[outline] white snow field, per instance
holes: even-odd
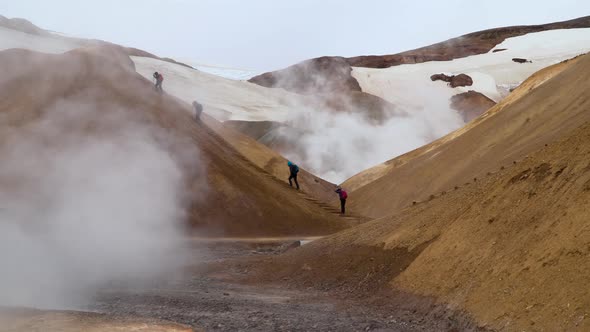
[[[279,89],[269,89],[249,82],[233,80],[210,74],[179,65],[151,58],[141,57],[132,57],[138,72],[148,79],[153,80],[152,75],[155,71],[162,73],[164,77],[163,87],[165,91],[188,103],[197,100],[205,106],[204,111],[221,121],[230,120],[238,120],[261,121],[265,120],[282,122],[286,121],[289,113],[296,112],[302,104],[305,97]]]
[[[187,64],[203,72],[226,78],[234,80],[246,80],[263,73],[257,71],[245,69],[231,68],[230,67],[216,66],[198,63],[193,61],[177,60],[183,63]]]
[[[431,91],[437,90],[436,96],[443,96],[447,99],[439,102],[447,102],[450,97],[456,94],[472,90],[480,92],[497,102],[504,98],[511,88],[516,86],[537,71],[548,66],[590,51],[590,28],[543,31],[507,39],[488,53],[447,61],[435,61],[417,64],[400,65],[384,69],[361,68],[357,67],[353,68],[353,75],[358,81],[363,91],[379,96],[395,104],[418,107],[423,104],[423,99],[430,96],[423,94],[424,89]],[[474,84],[468,87],[449,88],[445,82],[440,81],[432,82],[430,76],[438,73],[452,74],[456,75],[463,73],[472,77]],[[513,62],[511,58],[524,58],[533,62],[520,64]],[[505,49],[507,50],[494,53],[494,49]]]

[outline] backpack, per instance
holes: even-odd
[[[299,171],[299,167],[296,165],[294,165],[293,170],[296,175]]]
[[[341,190],[340,197],[343,199],[347,199],[348,197],[347,192],[345,190]]]
[[[163,75],[160,73],[158,79],[159,81],[163,81],[164,79]]]

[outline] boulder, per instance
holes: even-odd
[[[513,58],[512,61],[518,63],[533,63],[531,62],[533,61],[529,60],[522,58]]]
[[[449,86],[453,88],[461,86],[470,86],[474,83],[471,77],[465,74],[453,75],[449,76],[441,73],[442,74],[435,74],[430,77],[431,81],[436,81],[440,80],[449,83]]]
[[[466,124],[478,117],[486,111],[497,104],[489,98],[481,93],[473,90],[469,90],[468,92],[462,93],[451,97],[451,108],[458,111],[462,117]]]

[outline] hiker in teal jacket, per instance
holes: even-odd
[[[292,186],[292,179],[295,182],[297,190],[301,189],[298,183],[297,176],[299,171],[299,167],[295,164],[290,161],[288,161],[288,166],[290,171],[289,182],[290,186]]]

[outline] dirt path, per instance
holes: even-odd
[[[419,331],[437,329],[426,320],[404,312],[400,320],[400,313],[384,313],[350,302],[331,298],[326,295],[311,291],[287,290],[275,287],[242,285],[231,281],[231,276],[216,277],[197,272],[193,274],[141,288],[115,287],[102,291],[97,297],[95,305],[88,309],[111,314],[147,317],[166,320],[212,331],[406,331]],[[202,266],[212,262],[219,262],[229,258],[257,255],[275,254],[270,246],[277,246],[276,243],[255,245],[251,243],[228,244],[224,243],[213,246],[209,243],[199,243],[208,246],[209,256],[199,263],[191,267],[191,271],[198,271]]]

